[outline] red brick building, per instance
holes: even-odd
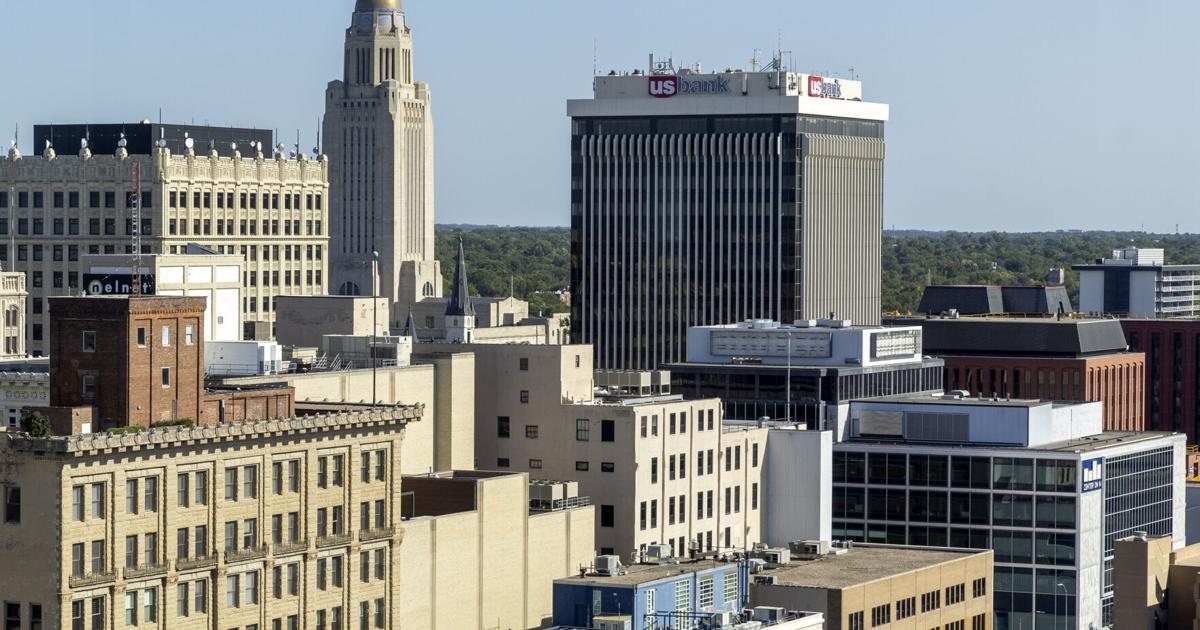
[[[196,297],[140,297],[109,296],[50,298],[50,405],[47,411],[57,433],[76,433],[87,427],[94,431],[115,426],[150,426],[155,423],[185,420],[203,424],[294,416],[294,390],[286,387],[208,391],[205,386],[204,319],[205,299]]]
[[[966,391],[975,396],[1066,401],[1099,401],[1103,403],[1106,429],[1124,431],[1146,430],[1146,359],[1144,353],[1128,351],[1120,323],[1114,320],[982,319],[931,319],[924,322],[924,351],[945,361],[945,389]]]
[[[1188,319],[1120,320],[1131,350],[1145,353],[1147,366],[1145,384],[1147,393],[1144,406],[1148,429],[1186,433],[1189,444],[1196,444],[1200,438],[1200,368],[1200,320]]]

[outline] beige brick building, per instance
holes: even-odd
[[[78,294],[84,288],[80,258],[87,254],[132,254],[133,164],[140,165],[142,198],[139,229],[144,253],[181,254],[193,243],[223,254],[236,254],[244,258],[242,304],[247,338],[269,337],[275,316],[274,301],[276,296],[325,294],[327,285],[329,172],[327,160],[288,159],[281,153],[272,158],[247,145],[244,154],[229,145],[174,153],[159,146],[136,156],[120,148],[113,154],[93,155],[86,147],[76,155],[57,155],[52,148],[37,157],[22,157],[16,150],[0,160],[0,259],[6,268],[27,274],[29,298],[27,337],[30,354],[43,355],[47,352],[48,318],[45,297]]]
[[[37,440],[21,434],[0,433],[0,567],[0,591],[8,621],[20,627],[88,628],[355,629],[539,628],[551,609],[551,583],[587,563],[593,552],[590,506],[530,515],[525,475],[460,473],[404,479],[401,446],[407,426],[422,417],[423,407],[410,405],[217,427],[163,429],[141,434],[98,434]]]
[[[0,359],[18,359],[26,357],[25,323],[26,303],[27,295],[25,274],[18,272],[1,272],[0,277],[0,322],[0,336],[4,342],[0,350]]]
[[[459,344],[415,344],[414,357],[435,357],[444,352],[473,352],[475,359],[475,466],[480,469],[523,471],[535,479],[579,481],[581,494],[589,496],[596,507],[596,543],[602,553],[615,553],[627,561],[650,544],[668,544],[676,555],[687,555],[691,550],[746,549],[761,540],[761,490],[767,429],[723,427],[719,399],[685,401],[673,395],[620,395],[595,393],[591,346]]]
[[[860,630],[880,628],[895,630],[990,630],[992,626],[992,594],[993,552],[989,550],[934,549],[877,545],[856,545],[849,550],[813,559],[792,559],[789,563],[752,576],[749,588],[749,606],[772,606],[824,613],[826,630]]]

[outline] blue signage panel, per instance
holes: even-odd
[[[1103,489],[1104,473],[1104,463],[1102,458],[1087,460],[1082,463],[1081,486],[1081,493],[1087,493]]]

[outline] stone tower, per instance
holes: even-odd
[[[434,252],[434,173],[431,97],[428,85],[414,80],[412,34],[407,25],[400,0],[357,0],[350,27],[346,31],[344,77],[328,84],[324,125],[324,150],[330,159],[330,293],[345,295],[369,295],[375,285],[372,275],[372,252],[379,251],[379,291],[392,305],[389,321],[396,325],[410,305],[426,297],[442,297],[441,271]]]

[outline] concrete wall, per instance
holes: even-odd
[[[763,540],[773,547],[787,547],[789,542],[801,540],[832,540],[832,452],[833,434],[827,430],[823,432],[783,429],[771,429],[766,443],[765,468],[763,476]]]
[[[373,298],[366,297],[316,296],[279,296],[276,300],[276,325],[275,338],[281,345],[295,347],[322,347],[322,336],[327,335],[341,335],[370,336],[387,330],[390,310],[389,301],[385,298],[377,298],[373,308]],[[377,318],[378,325],[373,329]]]

